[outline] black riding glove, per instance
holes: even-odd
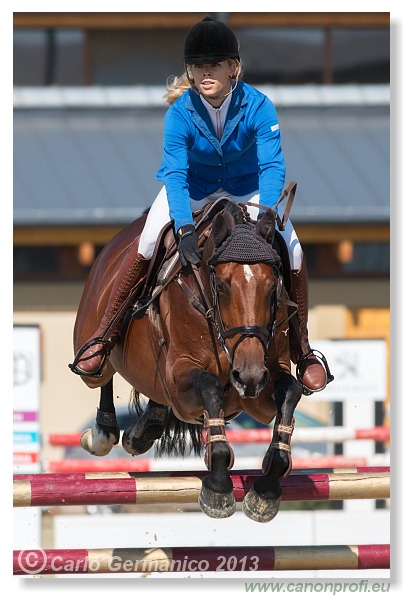
[[[189,262],[198,266],[201,262],[201,251],[198,245],[198,238],[193,223],[180,227],[177,233],[178,237],[178,249],[181,263],[185,267]]]

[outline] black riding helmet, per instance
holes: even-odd
[[[184,51],[184,62],[187,64],[200,64],[216,62],[236,58],[239,62],[239,43],[235,35],[228,25],[222,22],[216,20],[212,17],[208,16],[201,21],[195,24],[188,32],[185,40]]]

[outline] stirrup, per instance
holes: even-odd
[[[303,394],[306,396],[310,395],[313,393],[321,391],[331,382],[334,380],[334,376],[330,372],[329,366],[325,357],[321,352],[317,350],[312,349],[307,353],[302,355],[299,360],[296,369],[297,380],[301,383],[303,390]],[[320,389],[316,390],[312,390],[308,388],[303,384],[302,379],[302,366],[303,362],[311,356],[315,357],[320,361],[326,372],[326,377],[327,377],[325,385]]]
[[[148,309],[151,302],[151,296],[149,297],[143,297],[138,299],[132,308],[131,317],[134,320],[140,320],[146,313]]]
[[[101,337],[95,337],[84,344],[77,353],[72,363],[68,365],[68,366],[72,372],[78,375],[89,377],[100,378],[103,376],[102,371],[110,355],[111,349],[111,342]],[[100,365],[97,370],[92,372],[88,372],[83,370],[77,366],[80,361],[82,356],[84,352],[93,346],[99,344],[104,347],[104,354],[101,360]]]

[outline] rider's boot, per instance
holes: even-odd
[[[113,347],[124,315],[114,321],[114,319],[133,288],[147,273],[149,261],[137,252],[139,243],[133,243],[126,253],[113,285],[105,312],[100,324],[90,340],[81,347],[70,367],[73,372],[77,374],[92,377],[99,377]]]
[[[292,287],[290,299],[298,305],[298,312],[291,321],[290,351],[292,360],[297,366],[297,376],[308,394],[323,390],[330,380],[326,360],[320,352],[311,349],[309,342],[307,325],[308,317],[308,277],[305,256],[303,255],[300,270],[291,270],[292,276]],[[322,360],[318,360],[318,354]]]

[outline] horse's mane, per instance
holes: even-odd
[[[233,219],[235,225],[245,224],[245,214],[239,205],[229,200],[224,206],[223,213],[229,214]]]

